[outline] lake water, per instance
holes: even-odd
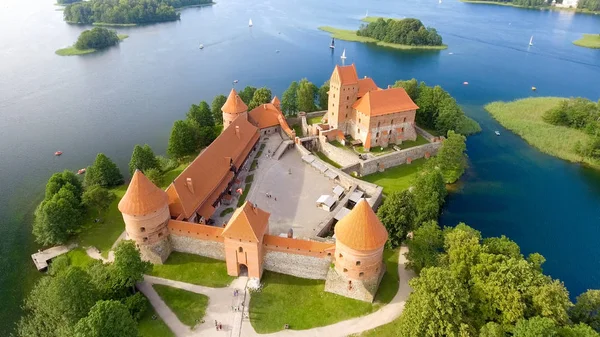
[[[119,46],[100,53],[79,57],[59,57],[53,51],[72,44],[84,27],[65,24],[53,0],[36,1],[3,0],[0,4],[0,140],[0,269],[0,335],[6,335],[20,315],[19,305],[38,275],[29,257],[37,248],[31,237],[31,213],[41,198],[45,182],[53,172],[65,169],[76,170],[86,166],[102,151],[117,162],[124,173],[134,144],[148,143],[159,153],[164,153],[173,120],[183,118],[190,104],[229,92],[233,80],[239,80],[238,86],[268,86],[279,96],[291,81],[306,77],[320,86],[330,75],[344,47],[348,56],[347,63],[355,62],[360,76],[372,76],[380,87],[413,77],[445,87],[484,128],[481,134],[468,138],[468,150],[471,166],[462,181],[462,188],[450,196],[440,221],[450,226],[462,221],[482,231],[485,236],[505,234],[517,242],[525,253],[540,252],[547,258],[544,271],[564,281],[574,296],[589,288],[600,288],[600,246],[596,243],[600,233],[600,173],[544,155],[498,125],[482,108],[486,102],[531,96],[530,86],[538,87],[537,95],[582,96],[597,100],[600,95],[600,52],[571,45],[583,33],[600,32],[600,17],[470,4],[447,0],[439,5],[436,0],[374,1],[263,0],[256,3],[234,0],[223,0],[211,7],[185,9],[179,22],[118,29],[131,36]],[[367,9],[372,16],[415,17],[436,28],[450,47],[447,51],[420,53],[395,51],[369,45],[339,41],[333,55],[330,51],[328,34],[316,30],[321,24],[356,30]],[[65,152],[61,158],[52,156],[57,149]],[[246,27],[249,17],[255,22],[252,29]],[[502,137],[493,136],[493,130],[501,130]],[[527,49],[531,34],[535,45]]]

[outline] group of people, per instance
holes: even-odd
[[[274,199],[270,193],[266,193],[266,197],[270,199],[271,198],[273,198],[276,202],[277,200],[277,199],[275,196]]]
[[[218,323],[216,319],[215,322],[216,331],[221,331],[222,329],[222,325],[219,321]]]

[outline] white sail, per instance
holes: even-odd
[[[249,27],[252,27],[253,25],[253,23],[251,19],[249,19]]]
[[[341,54],[341,59],[344,59],[342,60],[346,59],[345,53],[345,49],[344,48],[342,55]]]
[[[365,16],[366,17],[370,16],[369,15],[369,14],[367,9]]]
[[[533,36],[531,36],[529,44],[529,46],[533,46]]]

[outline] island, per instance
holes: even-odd
[[[521,137],[531,145],[543,152],[559,158],[573,162],[580,162],[600,170],[600,137],[596,136],[599,125],[597,120],[600,114],[599,104],[583,98],[538,97],[522,99],[511,102],[493,102],[485,106],[486,110],[501,124]]]
[[[61,56],[70,56],[87,54],[116,45],[129,36],[124,34],[119,34],[115,31],[104,28],[97,27],[90,30],[86,30],[81,33],[77,41],[73,46],[57,50],[55,53]]]
[[[577,40],[572,43],[576,45],[583,47],[596,49],[600,49],[600,34],[585,34],[582,38]]]
[[[124,2],[105,0],[91,0],[71,4],[65,7],[64,12],[64,20],[69,23],[120,26],[134,26],[138,24],[146,24],[160,22],[174,21],[179,20],[180,15],[176,10],[184,7],[206,5],[214,4],[211,0],[132,0]]]
[[[374,43],[380,46],[394,48],[404,50],[440,50],[448,48],[442,42],[442,38],[434,28],[424,26],[420,20],[412,18],[400,19],[396,19],[377,17],[365,17],[362,21],[367,22],[356,31],[340,29],[328,26],[319,27],[318,29],[331,33],[333,38],[342,40],[369,43]]]
[[[552,1],[538,0],[508,0],[504,1],[492,0],[461,0],[461,2],[477,4],[499,5],[530,9],[551,10],[563,10],[589,14],[600,14],[600,3],[596,0],[564,0],[559,3],[558,2],[554,3]]]

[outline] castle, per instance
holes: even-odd
[[[261,105],[250,111],[233,88],[222,108],[224,130],[164,191],[157,187],[140,171],[135,172],[126,192],[118,206],[122,213],[128,238],[135,241],[144,259],[156,264],[162,264],[172,251],[201,255],[226,261],[228,275],[237,276],[246,274],[251,278],[261,279],[264,269],[300,277],[326,280],[325,291],[369,302],[373,300],[384,273],[383,252],[388,233],[367,201],[363,198],[334,226],[335,242],[284,237],[269,231],[269,213],[248,201],[238,208],[224,227],[211,225],[215,210],[222,203],[227,203],[235,192],[236,178],[251,154],[256,151],[261,138],[276,133],[298,142],[295,133],[288,125],[281,111],[279,100],[275,97],[271,103]],[[379,90],[371,79],[358,80],[353,66],[336,68],[332,74],[328,118],[330,125],[362,140],[365,147],[386,144],[416,137],[414,129],[414,111],[416,107],[403,89]]]

